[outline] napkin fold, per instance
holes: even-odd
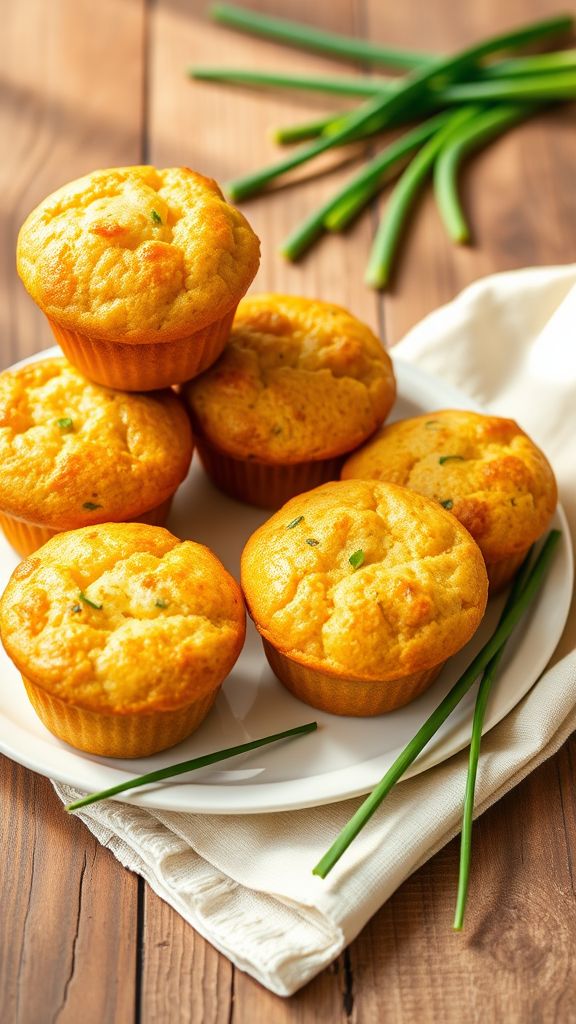
[[[79,812],[88,829],[128,868],[142,874],[150,886],[235,965],[281,996],[291,995],[333,960],[398,886],[459,831],[468,755],[464,752],[400,785],[387,798],[385,812],[375,815],[326,881],[311,875],[311,869],[360,803],[358,799],[312,809],[264,815],[215,816],[147,810],[107,800]],[[476,282],[451,303],[425,318],[394,350],[394,358],[409,361],[458,388],[490,411],[515,418],[548,453],[559,479],[561,497],[575,535],[576,518],[576,266],[531,269],[496,275]],[[477,815],[482,813],[560,747],[576,726],[576,623],[573,616],[548,669],[520,704],[484,737],[477,781]],[[75,790],[55,783],[56,792],[65,803],[79,796]]]

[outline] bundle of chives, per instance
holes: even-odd
[[[476,45],[465,49],[453,56],[441,59],[410,72],[393,92],[376,95],[356,111],[346,115],[338,127],[329,134],[323,134],[308,145],[300,148],[283,161],[254,173],[234,180],[228,184],[227,190],[231,198],[237,200],[246,198],[258,192],[276,178],[330,149],[349,142],[354,135],[372,121],[381,129],[389,125],[395,115],[403,114],[421,100],[435,80],[449,81],[459,79],[468,67],[484,57],[502,50],[527,44],[548,34],[555,33],[571,25],[571,18],[559,17],[538,22],[517,30],[492,37]]]
[[[281,248],[290,260],[298,259],[324,231],[341,231],[372,199],[390,176],[388,172],[413,152],[412,160],[394,191],[374,243],[366,280],[377,288],[387,285],[400,234],[419,188],[435,164],[436,199],[451,238],[459,242],[468,241],[469,233],[458,197],[457,170],[464,156],[552,101],[566,101],[576,96],[576,49],[525,56],[487,58],[570,30],[574,21],[569,15],[546,19],[488,39],[451,56],[438,56],[382,46],[282,19],[273,18],[229,4],[216,4],[211,11],[216,21],[270,39],[349,60],[408,72],[403,77],[325,76],[233,69],[194,68],[188,72],[198,79],[247,85],[302,89],[364,99],[362,106],[277,130],[274,137],[281,144],[303,143],[274,165],[230,181],[227,191],[232,200],[242,200],[267,188],[276,179],[321,154],[424,116],[428,121],[388,147],[366,169],[296,228]],[[472,120],[467,112],[453,121],[453,132],[448,132],[444,120],[437,124],[438,140],[427,132],[432,115],[457,107],[469,111],[471,103],[477,106]]]

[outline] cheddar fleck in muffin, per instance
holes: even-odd
[[[386,418],[395,398],[395,381],[390,359],[371,330],[342,308],[323,302],[285,295],[266,294],[248,297],[240,303],[226,348],[216,364],[186,388],[202,462],[217,486],[235,498],[263,507],[276,508],[296,494],[338,476],[343,456],[365,441]]]
[[[362,716],[390,711],[411,701],[430,685],[445,661],[471,638],[482,619],[487,599],[487,576],[481,553],[466,529],[436,503],[402,487],[371,481],[331,482],[291,500],[251,536],[242,555],[242,585],[250,613],[263,639],[265,652],[276,675],[296,696],[314,706],[336,714]]]
[[[552,469],[543,453],[513,420],[458,410],[443,410],[390,424],[363,448],[348,459],[342,470],[342,478],[376,479],[406,486],[436,501],[455,515],[474,537],[485,558],[492,592],[502,588],[515,573],[533,542],[539,538],[549,524],[557,503],[557,487]]]
[[[17,249],[18,271],[29,293],[48,318],[54,333],[69,359],[90,378],[102,384],[126,390],[150,390],[181,382],[200,372],[216,359],[224,344],[238,302],[255,276],[259,262],[259,241],[241,213],[226,202],[215,182],[187,168],[157,169],[148,165],[96,171],[64,186],[44,200],[29,216],[20,230]]]
[[[193,449],[189,418],[180,400],[169,390],[148,395],[122,393],[91,383],[63,358],[50,358],[0,373],[0,525],[11,543],[22,554],[29,554],[57,532],[101,522],[138,519],[159,525],[165,521],[173,494],[188,472]]]
[[[132,758],[145,756],[174,745],[193,732],[208,713],[221,684],[238,657],[245,636],[245,614],[240,588],[213,554],[201,544],[180,541],[164,529],[138,524],[108,524],[59,534],[17,567],[0,602],[0,627],[3,645],[22,675],[32,705],[48,729],[73,746],[97,755]]]

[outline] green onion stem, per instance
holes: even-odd
[[[322,135],[331,136],[339,129],[347,115],[347,112],[340,111],[329,116],[274,130],[272,136],[275,142],[285,145],[316,138]],[[432,101],[423,102],[418,111],[414,110],[409,117],[401,115],[392,118],[386,127],[390,128],[405,124],[407,120],[416,120],[417,113],[424,115],[430,113],[432,108],[439,105],[435,96]],[[374,117],[355,133],[351,141],[367,138],[381,131],[381,123],[378,117]]]
[[[462,108],[427,142],[412,160],[401,176],[391,195],[375,236],[370,255],[365,279],[367,284],[377,288],[382,288],[387,284],[397,247],[404,225],[419,191],[430,171],[439,153],[455,131],[468,121],[477,116],[480,108],[471,106]]]
[[[261,87],[275,87],[306,90],[338,95],[364,98],[397,90],[399,81],[387,80],[383,78],[323,76],[313,75],[249,71],[237,69],[192,67],[188,71],[189,76],[198,80]]]
[[[571,69],[576,69],[576,49],[569,49],[550,53],[538,54],[502,60],[483,66],[479,72],[480,79],[491,78],[512,77],[539,74],[546,74],[550,72]]]
[[[561,535],[559,531],[553,530],[548,535],[521,593],[502,619],[490,639],[476,656],[457,682],[417,732],[340,833],[330,848],[315,867],[313,873],[325,878],[366,824],[391,790],[457,705],[508,638],[538,593]]]
[[[358,173],[353,179],[299,225],[284,242],[281,250],[285,257],[293,261],[298,259],[310,246],[321,233],[329,216],[333,210],[339,209],[341,204],[352,196],[362,195],[366,197],[366,203],[387,170],[427,139],[454,115],[445,113],[425,122],[396,140]]]
[[[240,30],[288,44],[345,59],[401,69],[409,69],[428,65],[435,59],[430,55],[397,48],[384,47],[377,44],[355,38],[328,32],[300,23],[268,16],[230,4],[218,3],[212,5],[210,12],[213,18],[219,22]]]
[[[345,112],[341,112],[298,124],[290,125],[276,129],[272,132],[272,137],[275,142],[282,145],[288,145],[318,137],[335,121],[340,121],[345,116]]]
[[[576,97],[576,71],[559,72],[514,78],[495,79],[447,86],[438,91],[438,101],[444,104],[455,104],[473,102],[503,101],[508,102],[527,102],[570,99]]]
[[[348,143],[370,123],[376,122],[379,129],[388,126],[394,118],[413,109],[416,102],[420,102],[436,79],[458,79],[471,64],[483,57],[500,50],[524,45],[544,36],[570,28],[572,24],[571,17],[563,16],[533,23],[511,32],[492,37],[455,55],[424,66],[406,75],[398,89],[389,95],[374,97],[346,116],[333,132],[321,136],[310,143],[298,148],[286,159],[229,183],[228,193],[232,199],[241,200],[259,191],[276,177],[299,166],[314,157],[332,148]]]
[[[70,812],[126,791],[149,784],[157,782],[216,763],[280,740],[313,732],[317,729],[317,722],[311,722],[282,732],[251,741],[247,743],[224,749],[151,772],[124,782],[102,791],[88,795],[77,801],[68,805],[65,809]]]
[[[479,685],[474,711],[464,805],[460,847],[460,857],[458,891],[455,915],[453,926],[454,930],[462,930],[468,890],[471,855],[471,843],[475,790],[477,771],[485,713],[492,685],[507,644],[503,644],[486,667]],[[531,548],[516,576],[499,622],[503,620],[520,595],[528,577],[532,552]]]
[[[467,242],[470,237],[469,227],[461,205],[458,189],[458,174],[462,161],[468,153],[480,147],[516,123],[530,116],[537,108],[528,105],[506,106],[502,105],[492,110],[485,111],[472,121],[464,124],[443,146],[434,164],[434,185],[437,204],[448,235],[454,242],[461,243]]]
[[[331,210],[324,220],[324,228],[328,231],[335,233],[345,230],[348,226],[381,190],[391,176],[387,170],[395,172],[399,169],[395,166],[384,171],[378,179],[373,181],[363,188],[352,190]],[[401,168],[406,161],[399,160],[398,164]]]

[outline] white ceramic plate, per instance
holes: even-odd
[[[217,765],[143,791],[125,794],[125,800],[145,807],[225,814],[272,812],[325,804],[370,791],[494,629],[502,600],[491,602],[486,617],[472,642],[451,660],[433,686],[415,702],[390,714],[371,719],[340,718],[319,712],[293,698],[274,677],[266,661],[256,631],[250,623],[245,648],[206,721],[190,739],[164,753],[131,762],[84,755],[53,737],[39,721],[28,702],[20,676],[0,649],[0,751],[35,771],[88,792],[99,790],[152,770],[316,719],[320,729],[304,737],[275,744],[227,763],[225,770]],[[485,732],[503,718],[535,683],[556,647],[566,621],[572,589],[573,563],[565,515],[559,508],[554,523],[563,530],[562,543],[535,606],[510,644],[486,714]],[[236,577],[240,554],[247,537],[269,515],[224,497],[210,485],[195,457],[188,480],[179,490],[168,526],[180,537],[188,537],[209,545]],[[402,418],[444,407],[471,408],[470,399],[408,365],[395,361],[399,394],[393,418]],[[404,778],[418,773],[453,755],[468,743],[476,689],[471,690]],[[0,537],[0,591],[4,587],[19,558]]]

